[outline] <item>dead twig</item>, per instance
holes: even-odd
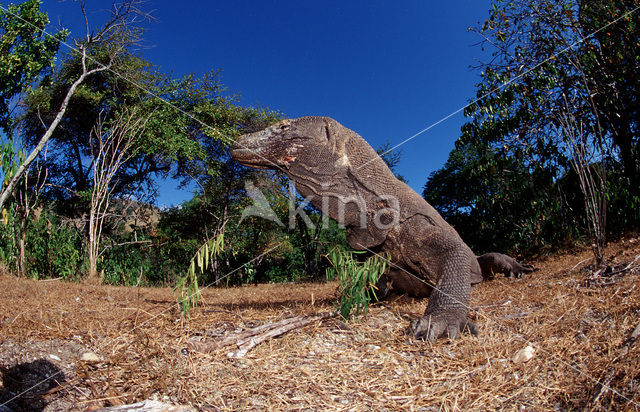
[[[583,263],[587,261],[592,259],[591,257],[582,260],[575,264],[567,273],[571,273],[579,266]]]
[[[640,335],[640,322],[639,322],[628,339],[625,342],[622,349],[623,355],[626,355],[630,348]]]
[[[195,411],[195,408],[189,406],[179,405],[173,405],[153,400],[147,400],[133,404],[110,407],[100,409],[96,412],[161,412],[190,412]]]
[[[289,318],[276,322],[262,325],[249,329],[231,333],[220,340],[214,341],[197,341],[190,339],[189,345],[196,351],[207,353],[229,345],[236,345],[239,349],[228,354],[229,358],[242,358],[251,350],[263,342],[269,339],[280,336],[292,330],[303,327],[320,320],[334,316],[334,313],[326,312],[310,316],[298,316]]]
[[[591,404],[596,405],[603,394],[604,394],[610,390],[610,386],[609,386],[615,375],[615,370],[611,370],[603,381],[599,383],[599,388],[598,392],[594,398],[593,399]]]

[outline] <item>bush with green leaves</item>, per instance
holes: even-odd
[[[76,228],[71,224],[62,220],[56,215],[50,212],[43,212],[39,218],[30,220],[27,225],[26,248],[27,274],[34,278],[62,278],[66,280],[78,280],[82,273],[84,265],[84,258],[82,252],[82,237]]]
[[[492,55],[482,65],[475,98],[463,111],[468,120],[462,127],[460,137],[445,166],[431,175],[425,187],[424,196],[460,233],[464,240],[477,252],[496,250],[527,253],[587,238],[593,221],[593,203],[583,192],[575,173],[577,163],[570,161],[578,155],[583,157],[582,170],[597,168],[606,172],[608,186],[595,198],[607,198],[608,207],[599,206],[598,221],[607,223],[607,234],[617,235],[639,227],[640,215],[637,211],[640,192],[640,142],[638,138],[638,79],[637,72],[640,26],[630,13],[637,6],[635,0],[577,2],[565,0],[526,0],[520,2],[493,0],[487,21],[473,29],[485,40],[480,43]],[[571,136],[578,131],[580,136],[571,143]]]
[[[119,285],[133,286],[150,283],[147,277],[151,274],[155,273],[152,263],[152,255],[150,251],[150,246],[144,237],[139,237],[135,242],[131,233],[119,235],[113,235],[101,243],[101,250],[103,251],[98,263],[98,272],[102,274],[102,279],[104,283]]]
[[[331,264],[327,269],[326,274],[328,280],[338,279],[340,286],[340,294],[337,304],[337,309],[343,318],[348,319],[367,312],[369,303],[377,298],[375,291],[377,282],[386,270],[388,259],[383,256],[373,256],[362,262],[357,260],[355,255],[366,253],[358,251],[349,251],[336,247],[329,252],[327,257]]]

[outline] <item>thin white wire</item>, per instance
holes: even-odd
[[[131,79],[109,67],[105,66],[87,54],[86,56],[88,60],[110,72],[119,78],[131,84],[150,96],[154,97],[158,99],[168,106],[197,122],[202,126],[213,130],[220,136],[230,141],[233,139],[221,132],[215,127],[207,124],[189,112],[177,106],[161,96],[146,88],[143,84]],[[29,22],[20,16],[10,12],[5,6],[0,5],[0,9],[25,23],[46,36],[54,39],[72,51],[78,53],[82,53],[79,49],[64,41],[56,39],[53,35]],[[265,161],[276,169],[285,172],[282,168],[260,154],[236,142],[244,149],[248,150]]]
[[[556,355],[533,343],[531,339],[520,334],[512,331],[506,326],[502,324],[497,320],[479,311],[474,309],[469,305],[461,301],[456,297],[441,290],[426,280],[421,278],[387,259],[386,257],[360,244],[359,246],[363,249],[386,261],[391,266],[393,266],[419,281],[436,290],[455,301],[457,303],[465,307],[468,311],[475,312],[479,314],[489,321],[494,323],[507,331],[513,336],[522,341],[535,347],[546,354],[549,355],[566,366],[572,369],[579,374],[596,383],[602,385],[602,387],[610,391],[623,398],[630,403],[640,407],[638,403],[619,392],[598,379],[572,365]]]
[[[383,156],[391,152],[401,146],[426,132],[445,121],[461,112],[485,98],[509,85],[549,61],[556,58],[560,55],[565,53],[579,44],[592,37],[596,34],[639,10],[640,6],[637,7],[615,19],[599,29],[576,41],[563,49],[562,49],[515,77],[505,82],[499,86],[461,107],[432,124],[419,131],[413,135],[407,138],[398,144],[392,147],[379,156]],[[376,159],[375,158],[370,160],[357,168],[359,169],[367,165]]]
[[[386,151],[382,155],[389,153],[404,144],[410,141],[462,111],[466,108],[475,103],[510,84],[550,60],[562,54],[623,18],[637,11],[640,5],[599,29],[563,49],[514,78],[473,101],[465,105],[434,123],[430,125]],[[111,68],[106,69],[120,78],[131,83],[146,93],[157,98],[166,104],[204,126],[214,130],[223,137],[230,139],[214,128],[201,121],[191,114],[180,108],[158,95],[148,90],[142,85],[122,75]],[[545,352],[577,372],[608,389],[639,407],[640,405],[626,397],[610,387],[563,360],[539,347],[539,349]],[[439,289],[413,274],[389,261],[384,257],[366,248],[363,248],[388,261],[392,265],[453,299],[464,306],[473,311],[471,307]],[[62,370],[51,376],[12,398],[1,406],[3,406],[16,399],[37,386],[53,378],[62,372]],[[226,275],[223,279],[255,260],[281,245],[278,244],[266,252],[244,264]],[[38,30],[47,36],[54,37],[47,32],[33,25],[15,14],[9,13]],[[134,327],[127,334],[149,321],[171,309],[173,305],[164,311]],[[80,52],[76,48],[65,42],[59,42],[75,52]],[[254,152],[258,156],[280,170],[281,168],[259,154]],[[519,334],[511,332],[516,337],[531,344],[530,340],[526,339]],[[501,326],[499,322],[483,314],[486,318]],[[365,166],[375,159],[374,158],[359,167],[360,168]],[[96,64],[101,65],[89,56],[86,56]],[[0,9],[9,12],[6,8],[0,5]],[[206,289],[210,284],[202,289]]]

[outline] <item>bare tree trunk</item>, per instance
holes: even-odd
[[[570,150],[570,162],[579,179],[581,191],[583,192],[589,229],[592,239],[592,248],[597,265],[601,265],[604,259],[604,249],[606,242],[606,229],[607,195],[606,188],[607,174],[604,162],[606,153],[602,141],[601,132],[598,124],[592,126],[594,130],[590,131],[585,130],[585,125],[582,120],[576,118],[576,107],[565,94],[565,105],[564,112],[560,113],[558,119],[561,126],[564,139]],[[586,136],[591,133],[597,138],[591,143]]]
[[[112,182],[119,168],[136,154],[134,143],[144,131],[149,116],[141,117],[133,110],[125,110],[114,119],[109,129],[105,131],[102,121],[97,124],[92,133],[93,179],[94,185],[92,190],[89,217],[88,247],[89,279],[97,279],[97,265],[100,254],[100,242],[105,221],[108,215],[111,196],[114,188]]]
[[[70,100],[77,88],[86,78],[90,74],[108,69],[107,65],[91,70],[87,70],[85,62],[86,56],[86,52],[83,48],[83,71],[79,78],[72,84],[67,93],[56,116],[51,124],[36,146],[18,168],[9,183],[0,194],[0,209],[1,211],[10,195],[14,190],[18,182],[23,176],[33,162],[43,149],[62,119],[66,111]]]

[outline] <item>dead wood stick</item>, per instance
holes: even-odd
[[[610,384],[615,375],[615,371],[611,370],[607,375],[604,381],[598,383],[600,387],[598,392],[596,395],[592,400],[592,405],[596,405],[603,394],[604,394],[610,390]]]
[[[625,267],[621,269],[619,269],[610,273],[606,274],[608,276],[613,276],[613,275],[632,270],[638,267],[639,266],[633,266],[636,261],[640,258],[640,255],[637,255],[634,260]]]
[[[300,328],[330,316],[331,315],[326,313],[307,318],[292,318],[293,321],[287,323],[273,329],[271,329],[264,333],[250,338],[244,341],[240,341],[237,343],[239,348],[236,352],[232,352],[227,355],[231,358],[242,358],[252,349],[261,343],[267,340],[284,334],[294,329]]]
[[[570,273],[574,270],[581,264],[593,258],[587,258],[583,260],[582,260],[572,267],[568,272],[569,273]]]
[[[220,340],[201,342],[190,340],[189,344],[195,350],[206,353],[230,345],[235,345],[239,348],[237,351],[229,353],[228,357],[237,358],[241,358],[253,348],[268,339],[282,335],[292,330],[303,327],[319,320],[333,316],[333,313],[322,313],[311,316],[300,316],[284,319],[280,321],[266,324],[242,331],[231,333]]]
[[[188,406],[168,404],[152,400],[147,400],[133,404],[110,407],[100,409],[96,412],[169,412],[196,412],[195,408]]]
[[[267,331],[280,328],[305,318],[304,316],[299,316],[285,319],[275,322],[262,325],[242,331],[230,334],[219,342],[219,347],[234,344],[240,345],[255,336]]]
[[[640,323],[638,323],[638,324],[635,328],[630,336],[626,341],[624,345],[624,348],[625,352],[627,351],[634,342],[640,335]]]
[[[627,269],[631,268],[631,267],[634,263],[640,259],[640,254],[638,255],[637,255],[631,263],[629,263],[625,269]]]
[[[296,318],[289,318],[273,323],[269,323],[245,330],[237,331],[229,333],[229,334],[221,339],[213,341],[197,341],[195,336],[189,339],[189,345],[194,349],[201,352],[211,352],[218,348],[230,345],[235,344],[239,341],[243,341],[262,332],[263,331],[278,327],[296,320]]]
[[[630,339],[632,339],[634,340],[638,338],[639,335],[640,337],[640,323],[638,323],[638,324],[635,328],[630,337]]]
[[[640,336],[640,323],[638,323],[638,324],[635,328],[630,336],[626,339],[624,344],[621,350],[622,354],[621,356],[625,356],[626,355],[633,344]]]

